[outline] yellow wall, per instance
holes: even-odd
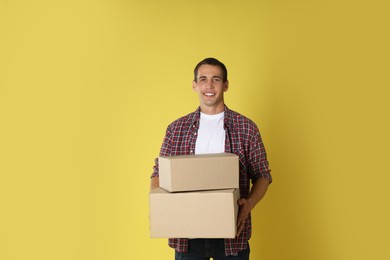
[[[260,127],[269,156],[274,181],[265,200],[254,209],[254,235],[251,241],[252,259],[301,260],[390,259],[388,247],[390,230],[389,195],[389,86],[389,5],[382,1],[323,0],[274,1],[170,0],[108,1],[13,1],[0,0],[0,259],[8,260],[45,259],[65,260],[174,259],[165,239],[149,239],[148,198],[149,179],[167,124],[178,117],[195,109],[198,99],[191,89],[192,69],[199,60],[211,56],[221,59],[230,70],[230,86],[226,100],[229,107],[251,117]]]

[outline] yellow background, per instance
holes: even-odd
[[[45,259],[65,260],[174,259],[165,239],[150,239],[148,223],[148,188],[154,159],[158,154],[167,123],[194,110],[198,103],[196,94],[191,90],[192,70],[196,63],[207,56],[216,57],[225,63],[230,73],[230,88],[225,97],[229,107],[253,119],[259,126],[267,149],[274,180],[267,195],[254,211],[254,234],[251,240],[252,259],[301,260],[390,259],[389,242],[390,227],[389,198],[390,169],[388,160],[390,143],[389,110],[389,60],[389,6],[386,1],[312,0],[287,1],[277,0],[251,1],[215,0],[183,1],[178,0],[90,1],[26,1],[0,0],[0,259],[8,260]]]

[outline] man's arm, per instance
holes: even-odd
[[[237,235],[238,237],[244,228],[245,221],[248,216],[250,212],[262,198],[263,198],[267,191],[267,189],[269,185],[269,180],[261,177],[255,180],[252,186],[249,197],[245,199],[241,198],[238,202],[240,207],[238,216],[237,227]]]
[[[153,176],[155,177],[151,177],[150,190],[152,190],[159,187],[159,176]]]
[[[167,156],[171,155],[171,140],[172,132],[170,128],[170,126],[168,126],[166,130],[165,136],[161,147],[160,150],[159,156]],[[155,164],[153,168],[153,173],[151,177],[150,184],[150,190],[152,190],[159,187],[159,158],[155,158]]]

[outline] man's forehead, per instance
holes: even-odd
[[[205,65],[200,66],[198,70],[198,78],[203,77],[222,77],[223,71],[222,73],[222,69],[218,66],[205,64]]]

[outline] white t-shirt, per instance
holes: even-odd
[[[200,115],[200,123],[197,135],[195,150],[195,154],[200,154],[221,153],[225,152],[225,140],[224,117],[224,112],[218,114],[212,115],[205,114],[201,112]]]

